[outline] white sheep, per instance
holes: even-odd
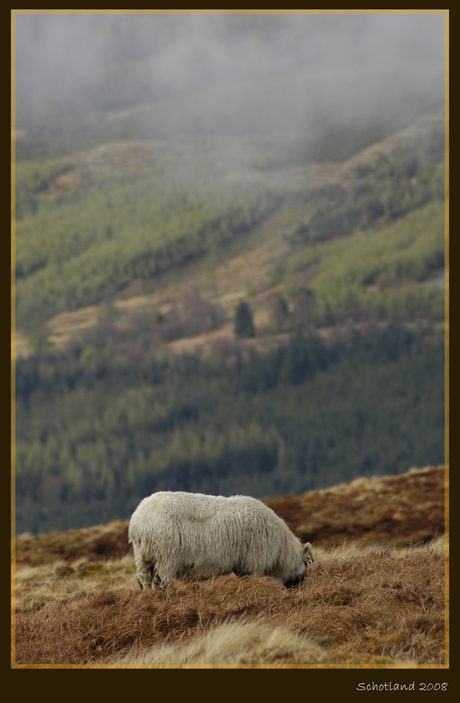
[[[280,578],[287,588],[301,583],[305,575],[307,563],[314,563],[310,542],[303,545],[278,515],[260,501],[248,496],[225,497],[191,493],[162,491],[153,494],[142,501],[132,515],[129,525],[129,542],[133,544],[134,556],[139,584],[142,589],[151,588],[152,582],[164,589],[175,576],[182,577],[187,574],[197,578],[206,578],[219,574],[235,573],[239,575],[259,574]]]

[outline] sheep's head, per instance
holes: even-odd
[[[307,542],[309,543],[304,544],[302,549],[303,551],[303,558],[306,565],[310,564],[317,565],[317,563],[314,559],[312,549],[311,547],[311,543]]]

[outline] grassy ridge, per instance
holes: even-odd
[[[300,589],[287,590],[278,581],[265,577],[220,576],[204,582],[173,581],[166,591],[139,592],[132,557],[119,541],[122,534],[126,541],[126,524],[120,523],[61,534],[57,533],[34,538],[24,536],[17,541],[16,600],[16,665],[33,666],[73,665],[126,667],[175,666],[288,667],[297,665],[318,666],[396,667],[445,666],[444,539],[430,539],[438,528],[443,532],[444,470],[430,468],[401,476],[359,481],[300,496],[283,496],[269,503],[282,516],[289,507],[290,523],[297,531],[304,521],[319,525],[317,541],[313,544],[317,566],[310,566]],[[356,524],[352,502],[375,507],[373,527]],[[418,538],[414,518],[419,516],[425,524],[426,543],[397,548],[393,546],[403,535],[407,544]],[[320,536],[330,523],[330,507],[335,514],[335,544],[331,533]],[[417,508],[431,500],[431,507],[423,516]],[[353,537],[339,547],[344,532]],[[393,525],[387,518],[394,513]]]
[[[444,507],[445,481],[445,469],[428,467],[422,470],[413,470],[396,477],[359,478],[350,483],[297,495],[286,495],[262,501],[283,518],[299,539],[313,542],[315,547],[331,548],[351,541],[358,546],[377,544],[393,547],[402,547],[427,542],[444,533],[445,525]],[[115,521],[105,525],[35,536],[28,534],[20,535],[14,546],[17,566],[41,566],[63,561],[68,564],[75,561],[84,563],[121,558],[132,552],[127,540],[128,521]]]

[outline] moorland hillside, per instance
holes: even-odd
[[[295,533],[312,535],[316,565],[309,566],[302,587],[288,590],[274,579],[263,577],[218,576],[206,582],[174,580],[166,590],[139,591],[134,563],[126,542],[126,523],[118,523],[36,537],[24,535],[17,540],[14,597],[15,645],[13,649],[13,665],[26,668],[62,666],[131,667],[309,667],[442,668],[448,664],[445,622],[446,560],[444,500],[447,477],[443,468],[427,468],[396,477],[361,479],[323,491],[282,497],[266,502],[288,520]]]

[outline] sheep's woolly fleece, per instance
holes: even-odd
[[[152,581],[164,589],[173,578],[188,575],[197,578],[205,578],[226,573],[266,575],[281,579],[287,587],[300,584],[304,577],[307,563],[313,562],[310,545],[302,545],[283,520],[259,500],[245,496],[222,497],[182,492],[169,492],[161,491],[144,499],[133,514],[129,526],[129,540],[133,545],[139,583],[142,588],[151,588]]]

